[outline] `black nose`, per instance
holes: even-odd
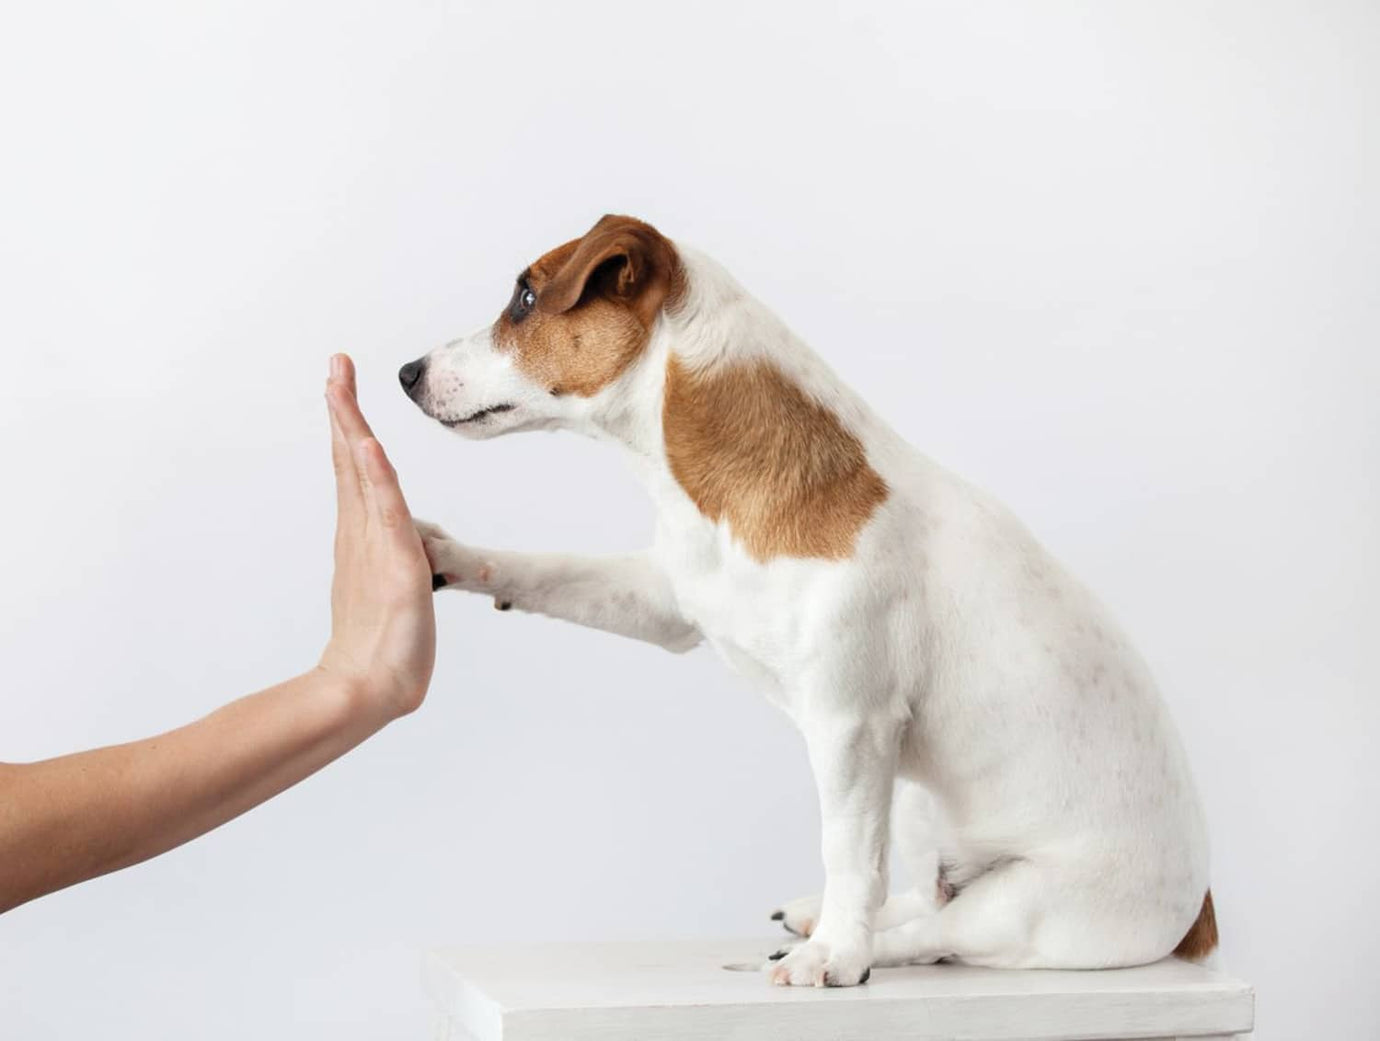
[[[398,374],[400,382],[405,392],[412,398],[426,368],[426,361],[424,358],[409,362],[401,367]]]

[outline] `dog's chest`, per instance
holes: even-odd
[[[760,562],[749,557],[722,526],[698,518],[662,529],[663,566],[671,580],[678,607],[735,671],[759,688],[773,701],[785,705],[798,685],[813,642],[810,620],[812,565],[797,560]]]

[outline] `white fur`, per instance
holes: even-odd
[[[1185,756],[1146,667],[1099,604],[1000,504],[907,446],[793,334],[714,262],[678,246],[688,279],[684,306],[659,321],[645,353],[621,378],[592,398],[553,397],[524,379],[483,331],[431,354],[422,407],[443,418],[462,417],[500,401],[518,406],[459,428],[474,436],[558,425],[626,446],[658,509],[657,537],[650,551],[613,559],[531,556],[465,548],[430,526],[422,529],[432,563],[458,585],[507,603],[684,651],[703,639],[793,718],[804,735],[819,791],[826,886],[821,898],[793,905],[795,919],[813,918],[811,936],[769,967],[776,982],[853,984],[872,966],[950,957],[977,964],[1013,967],[1100,967],[1144,963],[1169,953],[1195,920],[1209,879],[1205,827]],[[724,525],[708,522],[673,479],[663,451],[660,397],[670,354],[697,368],[766,357],[856,433],[889,491],[845,561],[750,558]],[[919,876],[910,892],[886,905],[889,808],[898,785],[898,839]],[[943,905],[935,899],[935,849],[958,896]]]

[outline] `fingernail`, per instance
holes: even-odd
[[[330,362],[330,374],[332,378],[340,378],[343,376],[344,364],[342,355],[336,354],[331,357]]]

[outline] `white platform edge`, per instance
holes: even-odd
[[[1093,973],[1005,972],[950,966],[878,970],[867,987],[825,991],[771,987],[757,975],[723,972],[721,964],[761,957],[770,940],[725,940],[664,943],[560,944],[448,948],[428,952],[423,966],[427,987],[438,1006],[438,1037],[451,1041],[887,1041],[1093,1041],[1211,1039],[1245,1036],[1254,1026],[1254,992],[1249,985],[1209,969],[1172,960],[1143,968]]]

